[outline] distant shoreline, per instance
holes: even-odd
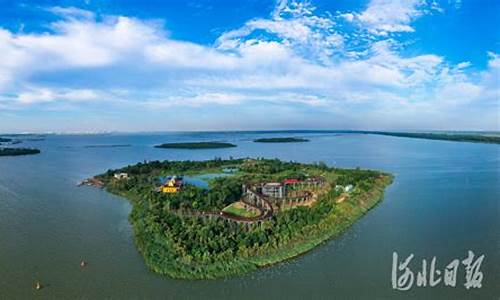
[[[110,148],[127,147],[131,147],[131,145],[129,144],[112,144],[108,145],[102,144],[104,145],[87,145],[83,147],[86,148]]]
[[[475,134],[456,134],[434,133],[420,133],[398,132],[387,132],[371,131],[366,132],[360,132],[360,133],[400,137],[413,138],[435,140],[440,140],[460,142],[486,143],[493,144],[500,144],[500,136],[490,136]]]
[[[400,131],[343,130],[265,130],[257,131],[253,130],[243,131],[234,130],[222,131],[165,131],[143,132],[114,132],[86,133],[85,135],[131,135],[144,134],[159,135],[163,134],[204,133],[210,134],[223,133],[258,134],[275,134],[279,133],[284,134],[300,133],[305,134],[367,134],[382,135],[398,137],[414,138],[463,142],[485,143],[494,144],[500,144],[500,131],[435,131],[434,130],[409,132]],[[4,139],[4,143],[11,139],[11,137],[29,136],[33,134],[0,134]],[[84,135],[74,133],[59,133],[54,135]],[[203,147],[181,147],[185,149],[200,149]],[[170,148],[182,148],[180,147],[167,147]],[[0,142],[2,142],[1,137]]]
[[[229,148],[236,147],[236,145],[230,143],[218,142],[188,142],[184,143],[166,143],[159,145],[153,146],[156,148],[177,149],[210,149]]]
[[[261,138],[254,140],[254,142],[261,143],[286,143],[305,142],[309,142],[309,139],[290,137],[278,137],[276,138]]]

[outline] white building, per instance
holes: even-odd
[[[119,179],[127,179],[129,178],[127,173],[115,173],[114,176],[114,178]]]
[[[342,191],[347,193],[351,192],[354,188],[355,187],[351,184],[344,186],[340,185],[336,185],[335,187],[335,191]]]
[[[262,187],[262,194],[270,197],[277,198],[283,198],[284,196],[284,186],[280,183],[276,182],[272,182],[270,183],[265,183]]]

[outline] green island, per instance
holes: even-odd
[[[181,143],[165,143],[160,145],[156,145],[155,148],[162,148],[183,149],[210,149],[227,148],[236,147],[236,145],[230,143],[220,142],[183,142]]]
[[[362,132],[365,133],[391,136],[402,137],[415,138],[435,140],[441,140],[463,142],[488,143],[500,144],[500,136],[487,135],[475,134],[463,134],[433,133],[420,133],[398,132],[390,132],[372,131]]]
[[[291,137],[280,137],[278,138],[262,138],[254,140],[254,142],[263,143],[285,143],[302,142],[306,142],[310,141],[308,139]]]
[[[40,150],[31,148],[0,148],[0,156],[15,156],[26,155],[39,154],[40,152]]]
[[[300,255],[341,234],[382,199],[385,187],[392,182],[392,175],[370,170],[332,168],[323,163],[309,164],[282,161],[275,159],[226,159],[215,159],[206,161],[155,161],[139,163],[105,173],[86,180],[85,184],[103,187],[109,192],[127,198],[133,206],[129,219],[133,227],[135,243],[151,271],[181,279],[210,279],[241,275]],[[209,187],[200,187],[189,180],[204,175]]]

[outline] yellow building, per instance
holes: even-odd
[[[161,189],[163,193],[176,193],[180,191],[180,187],[182,184],[182,180],[175,176],[174,176],[164,184]]]
[[[178,187],[164,186],[162,188],[162,192],[165,193],[176,193],[180,190],[179,189]]]

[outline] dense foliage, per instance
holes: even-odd
[[[280,143],[299,142],[306,142],[310,141],[308,139],[291,137],[283,137],[281,138],[262,138],[254,140],[254,142],[265,143]]]
[[[27,155],[36,154],[40,153],[40,150],[36,149],[28,148],[0,148],[0,156],[14,156]]]
[[[199,279],[204,278],[214,278],[242,274],[260,267],[298,255],[313,248],[325,240],[342,232],[379,200],[385,187],[390,181],[389,175],[367,170],[342,170],[330,168],[323,164],[312,165],[263,159],[251,160],[238,159],[226,160],[217,159],[208,161],[173,161],[142,163],[117,170],[111,170],[97,177],[104,182],[109,191],[129,198],[134,206],[130,217],[136,236],[136,243],[148,266],[155,271],[177,278]],[[299,207],[279,212],[270,219],[258,224],[250,225],[240,224],[220,218],[203,218],[184,213],[195,210],[202,211],[212,211],[223,207],[239,199],[241,195],[241,184],[264,179],[278,180],[282,178],[296,177],[322,174],[332,186],[337,183],[361,185],[351,194],[351,200],[340,203],[335,202],[340,193],[332,188],[327,190],[313,207]],[[184,187],[182,192],[174,194],[166,194],[153,192],[154,187],[158,184],[158,175],[213,172],[226,166],[235,166],[240,169],[234,176],[220,177],[210,181],[210,189],[206,190],[192,186]],[[127,172],[131,177],[127,180],[115,180],[112,175],[116,172]]]
[[[216,142],[187,142],[189,143],[183,142],[185,143],[166,143],[159,145],[154,146],[157,148],[164,148],[185,149],[206,149],[227,148],[236,147],[236,145],[230,143]]]

